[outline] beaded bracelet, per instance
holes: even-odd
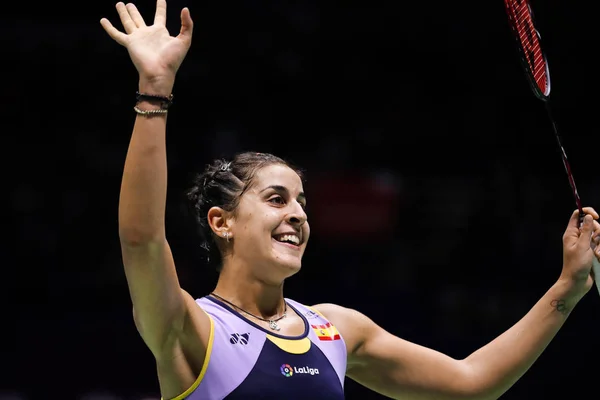
[[[168,113],[168,109],[162,109],[143,110],[136,106],[135,105],[134,110],[135,112],[140,115],[147,116],[159,115]]]

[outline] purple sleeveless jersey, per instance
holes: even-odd
[[[173,400],[216,400],[259,399],[270,400],[321,399],[336,400],[345,398],[343,392],[347,358],[346,345],[336,328],[322,316],[311,309],[290,299],[286,299],[288,306],[299,314],[304,321],[305,329],[303,335],[292,337],[280,335],[259,326],[246,318],[223,302],[211,297],[206,297],[196,300],[197,304],[207,312],[211,321],[211,330],[206,358],[199,377],[189,389]]]

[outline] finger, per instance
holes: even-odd
[[[125,45],[127,37],[127,35],[123,33],[118,30],[112,25],[108,19],[104,18],[100,19],[100,23],[104,29],[113,40],[122,45]]]
[[[579,210],[575,210],[572,214],[569,221],[567,229],[569,230],[574,228],[575,229],[579,229]]]
[[[583,224],[581,228],[581,234],[578,240],[579,245],[586,249],[586,250],[590,248],[590,241],[593,229],[594,223],[593,225],[594,220],[591,215],[586,215],[584,218]]]
[[[166,0],[157,0],[154,22],[155,25],[163,25],[163,27],[166,23],[167,9]]]
[[[592,235],[594,236],[594,240],[596,240],[600,239],[600,224],[596,219],[593,224],[593,231]]]
[[[187,7],[182,9],[181,14],[181,28],[179,33],[178,38],[187,41],[191,41],[192,34],[193,30],[193,21],[192,21],[189,9]]]
[[[600,250],[600,224],[599,222],[595,220],[593,224],[593,229],[591,241],[592,247],[593,248],[595,252]]]
[[[116,4],[116,8],[120,18],[122,24],[126,33],[130,33],[134,31],[136,27],[136,25],[131,18],[131,17],[124,3],[120,2]]]
[[[585,214],[587,214],[592,215],[595,220],[598,219],[599,219],[599,214],[591,207],[583,207],[582,209]]]
[[[146,25],[142,17],[137,8],[134,4],[130,3],[126,5],[127,10],[132,20],[138,28],[145,27]]]

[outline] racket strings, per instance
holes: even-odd
[[[516,1],[511,2],[507,2],[509,14],[512,20],[513,26],[517,33],[525,61],[526,61],[533,79],[538,87],[543,93],[547,93],[548,84],[547,63],[541,48],[537,32],[535,29],[529,6],[527,2],[520,2],[515,5]]]
[[[537,97],[545,103],[547,113],[552,125],[553,130],[560,150],[563,163],[568,179],[579,213],[581,223],[584,215],[582,208],[581,200],[574,179],[572,170],[559,134],[557,125],[552,115],[549,104],[550,86],[550,75],[547,61],[543,52],[538,31],[535,28],[533,14],[528,0],[504,0],[511,29],[515,37],[522,60],[522,65],[527,75],[534,93]]]

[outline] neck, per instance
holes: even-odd
[[[249,268],[236,268],[232,265],[228,265],[222,270],[215,288],[214,292],[243,310],[265,319],[280,315],[284,312],[283,282],[276,284],[266,282],[248,273]]]

